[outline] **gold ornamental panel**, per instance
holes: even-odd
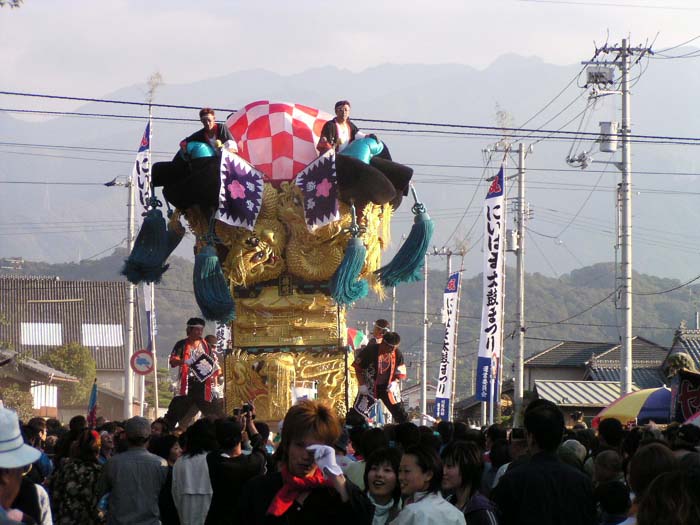
[[[258,419],[270,422],[282,420],[287,411],[294,404],[294,392],[300,386],[314,385],[318,399],[327,400],[339,416],[344,416],[347,410],[345,401],[346,371],[348,375],[349,399],[353,400],[357,390],[356,380],[350,368],[353,359],[351,351],[346,357],[343,351],[315,351],[263,352],[255,354],[239,349],[227,357],[225,362],[227,408],[229,413],[235,408],[249,401],[254,401]]]

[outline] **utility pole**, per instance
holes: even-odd
[[[516,219],[517,225],[517,247],[516,251],[517,261],[516,265],[517,281],[517,295],[516,328],[518,335],[518,347],[515,358],[514,405],[514,420],[516,425],[521,426],[522,420],[524,385],[524,370],[525,326],[525,273],[524,266],[525,244],[525,230],[524,226],[526,218],[525,185],[525,149],[522,142],[518,146],[518,194]]]
[[[452,397],[450,401],[449,407],[448,420],[454,420],[454,408],[457,398],[456,383],[458,359],[458,339],[459,317],[459,305],[461,294],[462,279],[461,274],[458,283],[456,309],[456,313],[453,344],[454,351],[452,371],[452,377],[450,377]],[[446,276],[449,281],[452,271],[451,259],[453,255],[458,254],[462,256],[460,272],[463,272],[464,268],[463,266],[466,249],[462,248],[458,252],[454,252],[446,247],[442,247],[439,251],[436,247],[433,250],[432,255],[437,256],[446,256]]]
[[[631,189],[631,148],[629,137],[631,124],[630,119],[630,98],[628,77],[630,65],[630,55],[627,40],[623,38],[620,53],[620,65],[622,76],[622,120],[621,125],[622,165],[621,169],[622,173],[621,197],[622,211],[621,253],[622,303],[624,331],[622,345],[620,384],[621,394],[626,394],[632,392],[632,212]]]
[[[641,47],[630,47],[627,39],[623,39],[621,46],[606,46],[596,50],[596,56],[611,54],[615,57],[612,61],[597,60],[585,62],[582,64],[594,66],[588,70],[588,84],[612,84],[612,70],[603,66],[615,66],[621,71],[621,88],[619,92],[622,97],[620,136],[622,160],[615,164],[621,172],[621,182],[619,186],[620,222],[621,275],[619,284],[623,327],[620,362],[620,395],[631,393],[632,387],[632,267],[632,173],[630,137],[631,131],[631,110],[629,84],[629,73],[633,57],[637,56],[636,63],[646,54],[651,52],[651,48]]]
[[[131,358],[134,352],[134,334],[135,300],[135,286],[129,281],[128,286],[127,323],[127,342],[124,362],[125,380],[123,412],[124,418],[129,420],[133,415],[133,374],[131,370]],[[128,189],[128,218],[127,245],[129,254],[133,251],[135,237],[134,233],[135,225],[135,194],[136,182],[132,175],[128,179],[126,184]]]
[[[145,299],[151,304],[148,310],[149,318],[149,336],[150,346],[149,350],[152,354],[153,358],[153,369],[155,418],[158,418],[159,401],[158,396],[158,371],[157,364],[156,329],[157,324],[155,305],[155,283],[150,283],[150,286],[144,286],[144,292],[148,292],[149,296]],[[149,88],[147,96],[148,101],[149,121],[149,135],[148,162],[149,170],[151,170],[152,164],[151,154],[152,148],[152,106],[156,90],[163,82],[162,76],[157,71],[149,78],[148,83]],[[145,394],[145,376],[141,376],[140,408],[141,416],[144,416]],[[151,179],[151,175],[149,175],[150,192],[155,192]]]

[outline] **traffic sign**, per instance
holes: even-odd
[[[131,358],[130,361],[131,368],[134,373],[141,375],[147,375],[153,372],[154,366],[154,359],[152,353],[147,350],[143,349],[134,353]]]

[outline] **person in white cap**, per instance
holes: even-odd
[[[39,450],[25,444],[20,431],[18,416],[14,411],[0,407],[0,524],[28,521],[25,515],[19,510],[11,508],[20,490],[23,476],[27,471],[27,467],[39,459],[40,455]]]

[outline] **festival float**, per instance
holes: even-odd
[[[153,164],[152,183],[175,209],[167,222],[154,197],[123,272],[131,282],[157,282],[167,268],[166,260],[188,227],[195,236],[194,292],[205,318],[230,325],[232,352],[224,359],[226,406],[234,407],[253,399],[260,419],[281,420],[301,387],[313,385],[318,397],[329,401],[339,414],[345,414],[357,391],[354,375],[348,372],[353,359],[347,343],[346,310],[371,290],[382,299],[385,288],[420,279],[425,254],[434,226],[411,186],[412,168],[392,160],[387,145],[372,134],[352,141],[338,154],[332,149],[320,156],[316,148],[324,123],[332,119],[331,115],[301,104],[254,101],[230,116],[226,122],[236,144],[223,145],[219,153],[207,143],[191,143],[171,161]],[[389,246],[392,214],[410,193],[413,198],[414,225],[405,241],[390,263],[382,265],[382,252]]]

